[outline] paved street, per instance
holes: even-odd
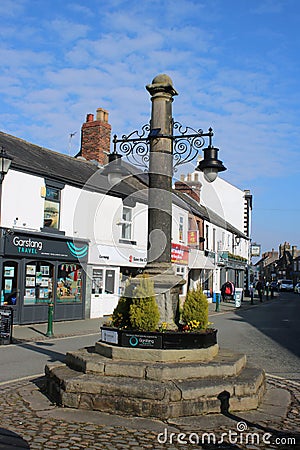
[[[167,422],[145,419],[116,416],[94,412],[60,408],[52,404],[43,393],[43,377],[0,383],[0,416],[1,420],[0,439],[0,449],[28,448],[33,449],[101,449],[105,450],[126,449],[134,450],[149,449],[246,449],[250,450],[289,449],[299,450],[300,410],[299,351],[296,344],[299,340],[299,314],[300,296],[286,295],[260,304],[256,301],[254,307],[246,300],[240,309],[236,310],[233,304],[221,304],[220,312],[215,312],[215,305],[210,305],[210,317],[219,331],[220,346],[247,353],[249,360],[263,366],[268,374],[268,390],[263,404],[258,411],[233,415],[210,415],[205,417],[174,419]],[[33,326],[35,331],[19,327],[14,330],[15,338],[20,344],[0,347],[1,371],[4,380],[21,378],[29,373],[38,374],[43,372],[45,361],[62,360],[65,351],[94,342],[97,335],[91,331],[100,325],[97,320],[84,323],[55,324],[55,331],[59,339],[46,339],[42,332],[44,325]],[[227,446],[222,441],[222,433],[226,433]],[[247,441],[242,429],[247,431],[251,439]],[[73,332],[81,336],[64,337]],[[89,336],[82,337],[85,326]],[[203,433],[212,433],[209,437]]]
[[[256,298],[254,306],[248,305],[247,308],[242,308],[237,310],[221,305],[221,313],[217,314],[211,315],[211,320],[218,331],[218,342],[221,347],[230,348],[246,354],[250,362],[264,368],[267,373],[289,379],[300,380],[300,296],[293,293],[284,293],[274,299],[265,300],[261,305]]]

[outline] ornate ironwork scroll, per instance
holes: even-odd
[[[128,135],[122,135],[122,139],[117,139],[117,135],[114,135],[113,144],[114,142],[114,152],[117,152],[117,148],[123,155],[127,157],[129,163],[133,164],[147,171],[150,157],[150,145],[151,139],[168,138],[172,140],[173,144],[173,172],[176,172],[178,167],[182,164],[193,161],[198,155],[199,151],[205,144],[205,137],[209,137],[209,145],[211,145],[211,139],[213,135],[212,127],[206,134],[202,129],[196,130],[190,127],[185,127],[178,122],[173,122],[173,131],[177,130],[177,135],[172,134],[167,136],[158,133],[154,136],[150,136],[150,124],[144,124],[140,132],[137,129]]]
[[[205,144],[205,137],[209,136],[209,142],[211,145],[211,138],[213,134],[212,128],[209,128],[209,133],[204,133],[202,129],[196,130],[190,127],[186,127],[182,126],[179,122],[174,122],[173,126],[173,130],[177,130],[178,134],[173,136],[173,172],[177,171],[178,166],[193,161],[198,155],[199,151]]]
[[[117,139],[117,135],[114,135],[113,144],[114,142],[114,151],[117,152],[117,143],[118,145],[118,149],[123,155],[127,157],[129,163],[147,170],[149,161],[150,149],[150,141],[148,137],[150,130],[150,124],[144,124],[140,132],[137,129],[128,135],[122,135],[122,139]]]

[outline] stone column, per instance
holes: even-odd
[[[172,106],[173,98],[177,93],[169,76],[163,74],[155,77],[150,85],[145,86],[151,95],[152,106],[151,121],[151,131],[149,171],[148,226],[148,244],[147,265],[144,271],[152,277],[155,287],[157,301],[160,311],[160,322],[166,322],[170,325],[174,325],[179,302],[179,290],[184,281],[175,275],[172,269],[171,258],[172,224],[172,177],[173,173],[172,134]],[[157,134],[152,130],[159,130]]]

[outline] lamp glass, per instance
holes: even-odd
[[[0,156],[0,169],[2,174],[7,174],[8,171],[10,167],[11,163],[11,159],[3,156]]]
[[[208,167],[203,170],[205,180],[211,183],[212,182],[217,178],[218,174],[218,169],[216,168]]]
[[[121,172],[111,172],[109,173],[108,174],[108,181],[111,186],[113,186],[120,183],[122,181],[123,177]]]

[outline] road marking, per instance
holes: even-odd
[[[2,386],[6,384],[17,383],[15,382],[25,381],[31,379],[40,377],[46,375],[43,373],[38,373],[40,374],[35,374],[27,376],[14,379],[9,380],[1,382],[0,381],[0,386]]]
[[[298,383],[298,382],[291,379],[284,378],[279,376],[268,373],[266,373],[266,376],[272,378],[285,382],[289,382],[287,383],[292,384],[298,387],[300,387],[300,383]]]

